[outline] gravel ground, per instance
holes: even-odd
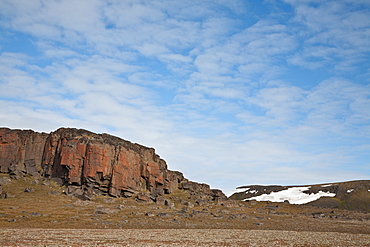
[[[148,230],[138,229],[115,230],[111,229],[98,229],[94,230],[88,229],[52,229],[0,229],[0,246],[107,246],[342,246],[370,246],[370,235],[364,234],[354,234],[331,232],[305,232],[285,231],[263,230],[241,230],[213,229],[209,230],[189,229],[152,229]]]

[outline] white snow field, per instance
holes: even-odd
[[[314,193],[308,194],[302,192],[307,190],[312,186],[307,186],[309,187],[296,187],[288,188],[288,189],[276,192],[271,192],[271,193],[244,199],[244,201],[252,200],[261,201],[280,202],[289,201],[290,204],[305,204],[316,200],[322,197],[333,197],[337,194],[333,193],[320,191],[318,193]],[[244,191],[239,191],[242,192]]]

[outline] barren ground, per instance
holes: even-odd
[[[64,195],[61,187],[51,182],[41,183],[27,177],[23,179],[2,185],[2,190],[7,192],[8,197],[0,200],[0,246],[370,246],[370,214],[362,212],[320,208],[310,206],[292,205],[281,203],[251,202],[236,202],[232,205],[225,206],[213,204],[209,205],[198,205],[190,200],[189,193],[182,191],[166,196],[173,203],[169,205],[157,205],[153,202],[138,202],[133,198],[112,198],[99,196],[91,201],[83,201]],[[33,188],[28,192],[24,192],[26,188]]]
[[[354,234],[332,233],[283,231],[263,230],[243,230],[221,229],[159,229],[127,229],[123,230],[103,229],[76,230],[68,229],[59,230],[41,229],[3,229],[0,233],[1,238],[0,243],[1,246],[370,246],[370,236],[365,234]]]

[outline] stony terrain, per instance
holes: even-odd
[[[369,246],[369,235],[357,234],[306,232],[291,231],[253,230],[210,229],[205,230],[193,229],[132,229],[118,230],[114,229],[84,230],[77,230],[65,229],[61,230],[29,229],[22,229],[22,231],[11,229],[0,230],[0,245],[3,246],[108,246],[211,246],[258,246],[262,247],[269,246],[345,246],[352,246],[356,247],[365,246]]]
[[[138,195],[128,198],[121,197],[97,196],[90,200],[83,200],[63,192],[64,188],[53,181],[26,176],[17,180],[10,180],[8,174],[0,174],[1,187],[7,192],[7,197],[0,199],[0,246],[7,246],[267,246],[370,246],[370,213],[344,210],[335,210],[303,205],[291,205],[286,203],[250,202],[231,201],[225,204],[212,203],[205,205],[198,205],[187,191],[179,190],[163,197],[163,202],[141,201]]]

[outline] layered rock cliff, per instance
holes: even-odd
[[[166,162],[157,155],[153,149],[106,134],[97,134],[81,129],[61,128],[49,134],[35,132],[31,130],[13,130],[6,128],[0,128],[0,173],[9,173],[11,178],[16,179],[27,174],[37,177],[43,177],[55,180],[66,186],[66,193],[88,198],[96,194],[118,197],[123,196],[128,197],[136,193],[146,191],[152,199],[164,194],[169,194],[178,189],[187,190],[192,194],[197,195],[201,198],[209,200],[223,200],[227,198],[220,190],[211,190],[209,185],[192,182],[185,178],[181,172],[168,170]]]

